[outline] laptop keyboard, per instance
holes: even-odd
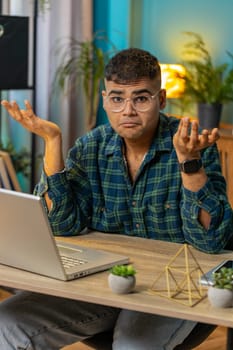
[[[65,268],[68,269],[66,268],[71,268],[77,266],[83,265],[88,262],[87,261],[80,259],[76,257],[70,257],[62,255],[61,256],[62,262]]]

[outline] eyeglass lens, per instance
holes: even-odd
[[[133,98],[124,98],[117,96],[108,96],[107,100],[109,105],[113,112],[119,112],[124,110],[128,101],[132,104],[133,108],[138,111],[145,111],[149,109],[150,109],[152,102],[153,98],[158,94],[156,94],[152,96],[150,95],[139,95]]]

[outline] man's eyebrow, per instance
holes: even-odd
[[[145,88],[144,89],[136,90],[132,92],[134,94],[139,95],[137,94],[147,93],[151,94],[153,93],[149,90]]]
[[[108,95],[115,94],[120,95],[124,93],[124,91],[116,90],[110,90],[108,94]]]
[[[141,89],[132,91],[133,96],[134,95],[138,95],[144,93],[154,94],[151,91],[145,88]],[[116,90],[110,90],[108,94],[109,95],[113,94],[120,95],[124,94],[125,92],[126,91]]]

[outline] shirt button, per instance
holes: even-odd
[[[133,201],[132,204],[133,207],[137,206],[136,205],[136,201]]]
[[[202,203],[202,201],[200,200],[198,200],[198,204],[201,205]]]
[[[165,204],[165,209],[169,209],[170,208],[170,204],[168,203]]]
[[[137,227],[135,228],[139,228],[140,226],[141,225],[137,223],[135,226]]]

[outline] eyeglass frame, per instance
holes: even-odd
[[[138,96],[125,98],[121,98],[125,101],[124,102],[122,109],[116,111],[116,110],[111,109],[111,111],[115,113],[122,112],[125,108],[128,101],[132,102],[131,103],[131,104],[135,110],[140,112],[144,112],[148,111],[151,107],[148,108],[148,109],[141,111],[136,108],[134,104],[133,99],[137,98],[139,96],[141,95],[138,95]],[[152,103],[152,101],[153,99],[158,96],[158,95],[162,90],[163,89],[159,89],[154,95],[152,95],[148,93],[148,94],[151,99],[151,100],[150,107]],[[108,101],[111,96],[107,95],[109,96],[104,96],[104,100],[105,99]],[[119,96],[114,96],[117,97]]]

